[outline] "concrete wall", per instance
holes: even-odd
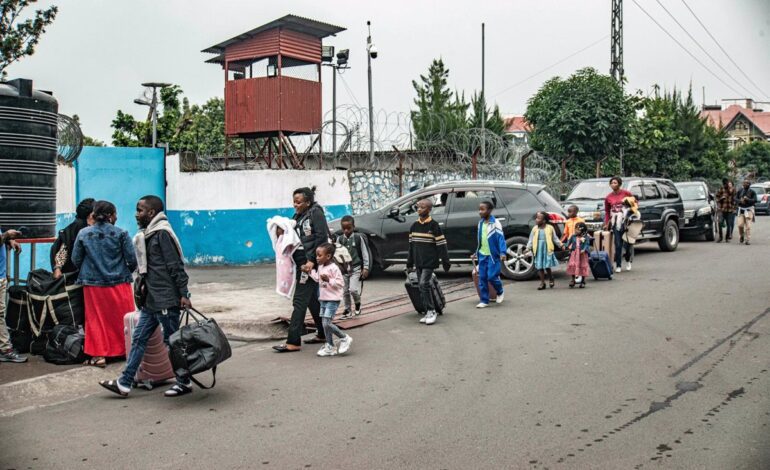
[[[347,171],[254,170],[191,173],[179,171],[178,155],[172,155],[167,158],[167,214],[180,239],[187,262],[192,265],[227,264],[249,264],[275,259],[266,229],[266,220],[275,215],[291,216],[294,211],[292,205],[292,193],[295,188],[306,186],[317,186],[316,198],[326,211],[328,219],[338,218],[351,212],[349,186]]]

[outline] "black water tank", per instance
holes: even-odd
[[[0,226],[3,230],[24,228],[24,238],[42,238],[55,236],[56,221],[57,125],[58,102],[50,94],[33,89],[31,80],[19,79],[0,83],[0,198]]]

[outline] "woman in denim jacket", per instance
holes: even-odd
[[[138,266],[131,238],[126,231],[113,225],[117,218],[115,205],[107,201],[96,201],[93,208],[94,225],[80,231],[73,246],[72,261],[79,269],[78,284],[84,285],[85,315],[85,339],[84,352],[92,358],[86,364],[105,368],[107,357],[122,357],[126,355],[123,319],[125,314],[135,310],[132,288],[132,273]]]

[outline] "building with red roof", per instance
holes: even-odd
[[[528,143],[528,138],[531,128],[529,124],[523,116],[511,116],[504,119],[505,125],[505,130],[506,134],[512,135],[515,139],[520,140],[524,143]]]
[[[700,116],[706,118],[708,123],[716,128],[724,128],[728,136],[729,149],[732,149],[751,142],[759,140],[770,141],[770,113],[758,108],[751,98],[740,100],[723,100],[727,101],[741,101],[744,106],[740,104],[732,104],[723,109],[721,105],[705,105]]]

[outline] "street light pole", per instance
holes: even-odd
[[[134,103],[141,105],[148,106],[151,108],[152,129],[152,146],[154,149],[157,145],[157,108],[158,104],[157,89],[171,86],[171,83],[153,82],[148,82],[146,83],[142,83],[142,86],[152,88],[152,99],[150,103],[145,100],[139,99],[134,100]]]
[[[482,23],[482,50],[481,57],[482,61],[481,68],[481,98],[482,104],[481,131],[481,153],[482,161],[485,161],[485,134],[486,108],[485,85],[485,23]]]
[[[370,163],[374,163],[374,138],[373,134],[374,130],[373,121],[373,107],[372,84],[372,71],[371,62],[372,56],[376,57],[376,52],[373,52],[371,37],[371,22],[367,21],[368,32],[367,43],[368,76],[368,93],[369,115],[369,140],[370,148],[369,157]]]
[[[333,79],[333,96],[332,103],[333,107],[332,112],[332,137],[333,155],[335,158],[337,153],[336,148],[336,92],[337,67],[332,65]]]

